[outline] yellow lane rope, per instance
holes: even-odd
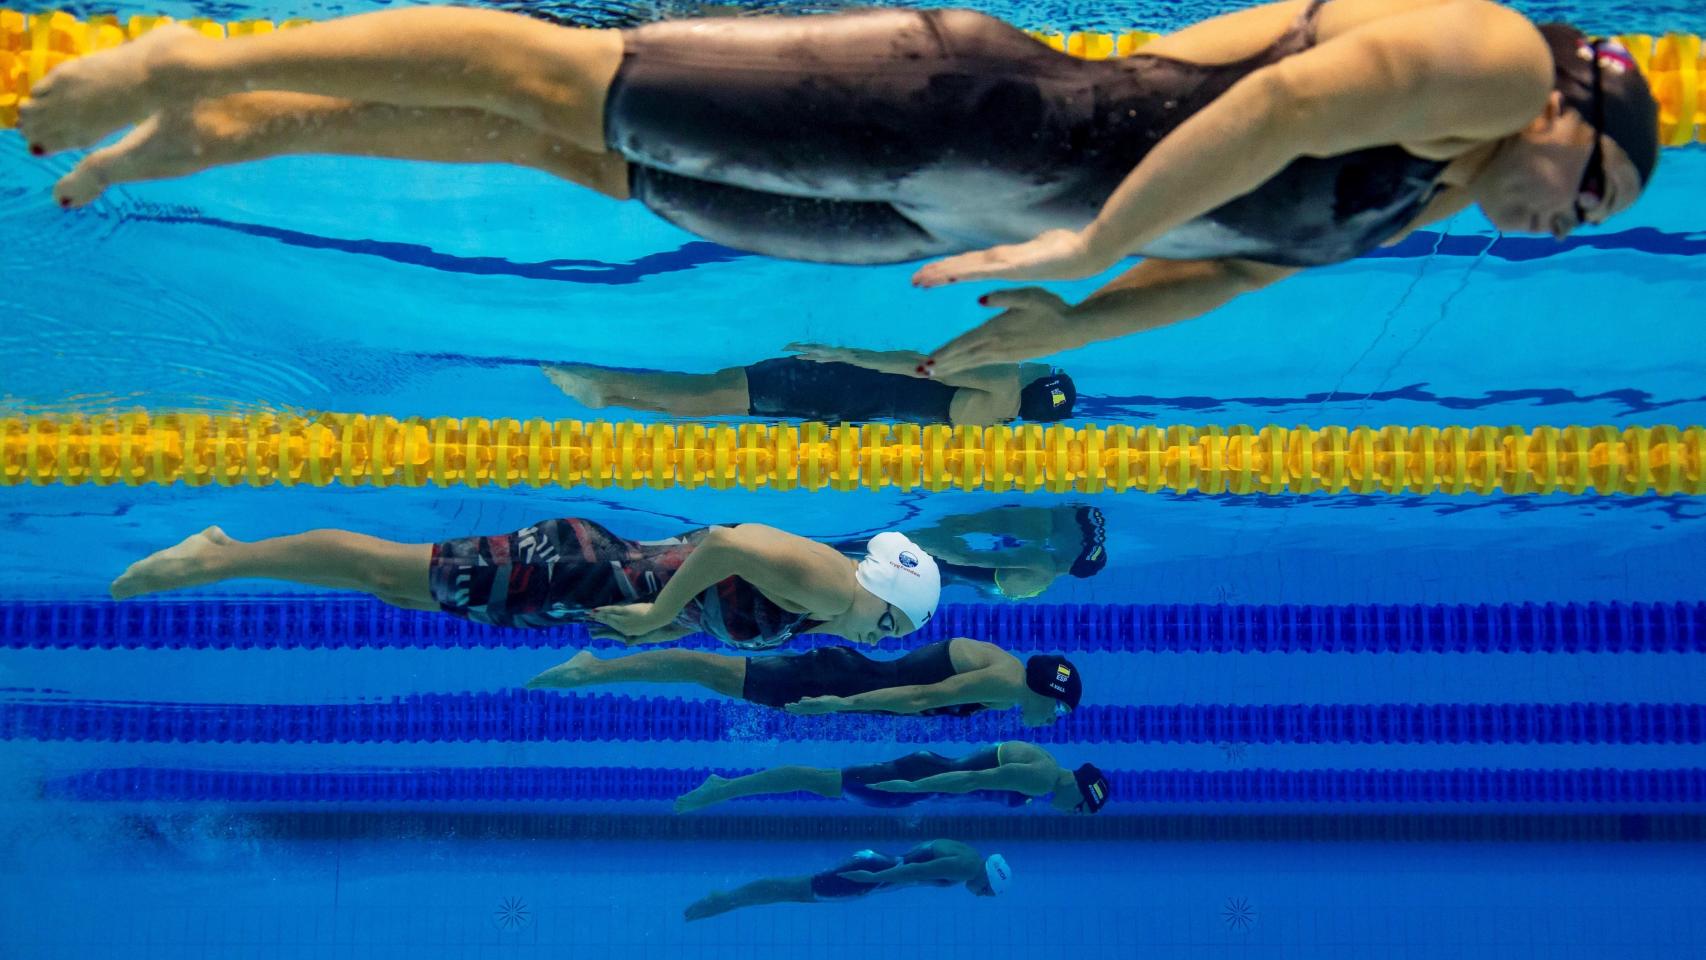
[[[120,44],[172,19],[164,16],[133,16],[122,21],[110,14],[81,20],[63,11],[28,14],[0,8],[0,128],[16,125],[17,109],[35,83],[60,62]],[[1660,137],[1667,146],[1680,146],[1698,140],[1706,142],[1706,98],[1700,93],[1706,65],[1701,36],[1672,33],[1657,37],[1640,34],[1619,35],[1647,77],[1661,108]],[[1032,30],[1032,35],[1069,54],[1094,59],[1129,55],[1158,35],[1138,30],[1115,34],[1087,32],[1055,33]],[[300,18],[281,22],[254,20],[223,22],[206,19],[191,19],[182,22],[215,38],[270,32],[311,22]]]
[[[311,485],[647,488],[899,489],[1080,492],[1448,494],[1699,495],[1706,493],[1706,427],[1642,426],[1495,427],[1063,426],[959,427],[900,424],[702,424],[390,417],[340,413],[314,415],[134,412],[114,415],[0,418],[0,486],[55,484]]]

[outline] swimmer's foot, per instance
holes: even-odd
[[[183,588],[208,583],[218,579],[211,561],[218,551],[236,543],[217,526],[211,526],[173,546],[157,552],[131,565],[109,586],[113,599],[124,599],[150,593]]]
[[[224,123],[215,102],[204,101],[188,108],[175,106],[158,111],[142,120],[133,130],[114,145],[89,153],[72,171],[58,181],[53,190],[56,201],[68,209],[88,205],[111,185],[183,176],[239,159],[229,150],[231,125]]]
[[[736,905],[731,897],[724,892],[713,893],[690,905],[684,911],[684,919],[689,922],[704,919],[724,913],[734,909]]]
[[[540,367],[553,385],[584,406],[595,409],[601,409],[607,405],[603,389],[595,380],[590,371],[576,365],[553,365],[547,364]]]
[[[590,651],[582,651],[564,663],[551,668],[537,675],[526,684],[526,689],[557,688],[574,688],[595,682],[594,672],[598,661]]]
[[[678,814],[690,813],[725,800],[724,791],[731,780],[712,773],[700,786],[679,797],[674,803],[674,811]]]
[[[175,85],[169,67],[188,45],[216,42],[180,24],[159,27],[134,40],[111,49],[59,65],[31,89],[31,100],[20,107],[18,126],[32,147],[45,153],[88,147],[117,130],[149,116],[169,103],[194,97],[194,91],[168,89]]]

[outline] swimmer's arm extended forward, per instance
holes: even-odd
[[[996,698],[1003,682],[995,670],[981,669],[953,676],[934,684],[891,687],[848,696],[827,696],[807,697],[785,706],[789,712],[799,714],[818,714],[838,712],[878,712],[898,714],[915,714],[927,709],[982,702]]]
[[[1010,790],[1036,797],[1049,792],[1055,787],[1055,772],[1045,764],[1007,763],[992,769],[948,772],[913,780],[895,780],[872,783],[870,788],[889,792],[912,793],[941,793],[962,794],[980,790]]]
[[[830,547],[760,524],[742,524],[732,527],[711,527],[652,602],[596,607],[589,616],[625,635],[637,638],[669,625],[690,601],[711,586],[733,575],[744,579],[773,600],[825,618],[844,612],[852,603],[848,560]]]
[[[1301,156],[1329,157],[1375,146],[1494,140],[1516,131],[1542,112],[1553,83],[1550,54],[1540,33],[1522,15],[1485,0],[1460,1],[1374,19],[1321,44],[1249,74],[1159,142],[1126,177],[1085,230],[1051,230],[1028,242],[965,254],[926,265],[915,274],[914,284],[928,286],[982,279],[1078,279],[1098,274],[1178,227],[1254,190]]]
[[[905,376],[926,377],[926,356],[915,351],[878,351],[849,347],[841,347],[811,342],[794,342],[784,348],[805,359],[817,362],[840,362],[883,373]],[[952,375],[935,378],[952,386],[995,394],[1016,394],[1020,387],[1021,371],[1018,364],[997,363],[957,371]],[[1048,373],[1045,368],[1039,375]]]
[[[954,857],[944,857],[920,863],[905,863],[881,871],[853,870],[840,873],[840,877],[856,882],[867,883],[913,883],[937,880],[963,880],[966,875],[966,867]]]
[[[1242,295],[1292,275],[1297,269],[1234,259],[1176,261],[1153,259],[1142,261],[1074,307],[1047,289],[1028,287],[989,294],[981,301],[1004,311],[941,347],[931,355],[942,378],[954,376],[963,368],[1041,356],[1132,333],[1161,327],[1204,314]]]

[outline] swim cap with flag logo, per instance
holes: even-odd
[[[1073,380],[1063,372],[1056,371],[1033,381],[1021,388],[1019,419],[1035,422],[1055,422],[1071,417],[1077,398],[1077,394]]]
[[[1097,813],[1106,804],[1111,792],[1111,786],[1105,774],[1092,763],[1083,763],[1074,773],[1074,780],[1082,796],[1081,806],[1090,813]]]
[[[991,854],[984,862],[985,877],[992,892],[997,895],[1003,893],[1011,886],[1012,878],[1012,871],[1004,857],[999,854]]]
[[[1074,665],[1064,657],[1056,655],[1035,655],[1026,660],[1026,685],[1032,691],[1040,695],[1052,698],[1071,709],[1076,709],[1080,702],[1082,690],[1082,682]]]
[[[940,571],[934,559],[903,534],[889,530],[874,537],[867,543],[867,552],[856,568],[856,579],[863,588],[898,609],[910,619],[915,629],[921,628],[931,619],[938,605],[941,589]]]

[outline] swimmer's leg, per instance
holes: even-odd
[[[805,791],[832,799],[842,797],[842,772],[838,769],[797,766],[783,766],[735,778],[725,778],[712,773],[700,786],[678,798],[674,807],[676,814],[691,812],[725,801],[751,796]]]
[[[751,406],[745,367],[732,367],[705,374],[625,370],[571,363],[542,365],[542,370],[555,386],[584,405],[596,409],[615,406],[685,417],[712,416],[744,416],[750,412]]]
[[[181,26],[163,27],[119,47],[61,65],[34,87],[31,101],[20,109],[20,128],[32,144],[49,152],[91,146],[106,135],[168,107],[196,100],[258,90],[306,93],[404,106],[473,108],[504,116],[553,134],[591,153],[605,150],[603,114],[607,91],[622,58],[623,42],[620,31],[566,28],[517,14],[456,7],[421,7],[373,12],[261,35],[212,40]]]
[[[327,154],[468,163],[507,163],[541,169],[616,199],[628,199],[628,164],[619,154],[589,152],[509,118],[474,109],[408,107],[303,94],[265,92],[230,96],[168,107],[148,117],[118,143],[90,154],[55,186],[55,196],[66,206],[84,206],[112,184],[183,176],[212,167],[289,154]]]
[[[528,688],[573,688],[601,684],[627,682],[695,684],[716,693],[735,698],[741,697],[745,683],[747,658],[674,649],[635,653],[601,660],[588,651],[582,651],[569,660],[538,675],[527,683]]]
[[[403,544],[342,530],[322,530],[252,542],[233,540],[216,525],[130,565],[109,589],[116,600],[149,593],[182,589],[240,578],[263,578],[367,593],[394,605],[423,610],[439,610],[430,593],[429,578],[432,544]]]
[[[784,902],[815,903],[817,899],[812,890],[812,876],[769,878],[751,882],[731,891],[721,891],[710,894],[686,908],[684,918],[688,921],[700,920],[740,908]]]

